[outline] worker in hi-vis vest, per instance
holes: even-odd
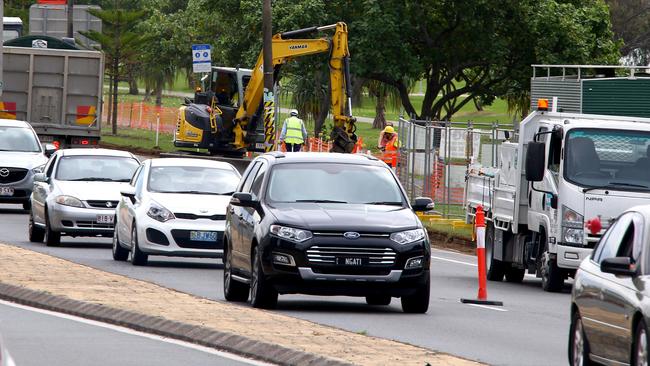
[[[295,108],[290,111],[290,117],[285,120],[282,129],[280,137],[280,143],[285,142],[287,152],[299,152],[303,144],[307,141],[308,135],[303,122],[298,116],[298,112]]]

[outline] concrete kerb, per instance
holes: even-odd
[[[253,340],[239,335],[161,318],[113,308],[104,305],[88,303],[50,294],[46,292],[33,290],[0,282],[0,299],[25,305],[125,327],[144,332],[189,342],[264,361],[284,365],[343,366],[349,364],[310,353],[286,348],[281,346]]]

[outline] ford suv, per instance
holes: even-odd
[[[224,241],[224,294],[228,301],[247,301],[250,296],[253,307],[274,308],[279,294],[297,294],[361,296],[371,305],[388,305],[393,297],[400,297],[404,312],[423,313],[428,310],[430,287],[430,243],[426,232],[413,210],[432,210],[433,204],[430,198],[417,198],[412,206],[392,170],[384,163],[370,156],[326,153],[276,153],[261,155],[248,166],[228,208]]]

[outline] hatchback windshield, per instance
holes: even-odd
[[[36,152],[40,152],[40,144],[37,138],[31,129],[22,127],[0,127],[0,151]]]
[[[348,164],[322,163],[306,163],[304,164],[282,164],[275,166],[271,175],[268,192],[268,200],[272,202],[319,202],[396,205],[403,206],[404,202],[402,193],[396,181],[387,168],[380,167]]]
[[[106,181],[129,182],[134,172],[138,168],[139,164],[135,159],[127,157],[99,156],[65,156],[60,159],[57,170],[56,179],[68,181]]]
[[[600,187],[623,190],[629,189],[638,190],[650,189],[650,133],[635,131],[595,129],[575,129],[568,133],[565,149],[566,153],[565,179],[587,188],[596,188]]]
[[[206,194],[227,195],[232,194],[235,190],[240,178],[238,174],[232,170],[216,168],[189,166],[165,166],[163,167],[152,167],[150,171],[148,186],[149,192],[172,193]]]

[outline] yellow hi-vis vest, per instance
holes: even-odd
[[[303,123],[302,120],[294,116],[288,117],[285,122],[286,124],[286,134],[284,139],[285,143],[294,144],[303,144],[304,140],[302,130]]]

